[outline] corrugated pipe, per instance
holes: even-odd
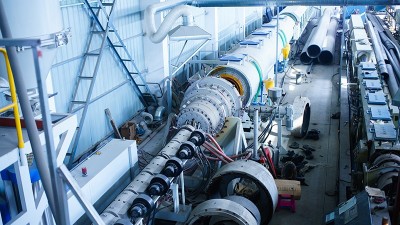
[[[316,28],[314,35],[310,36],[310,42],[307,48],[307,53],[310,58],[317,58],[321,52],[323,43],[327,33],[328,28],[327,24],[329,24],[332,13],[331,9],[327,8],[326,10],[325,8],[323,15],[320,20],[317,27]]]
[[[368,19],[366,22],[366,26],[368,34],[371,39],[376,59],[379,66],[379,69],[382,75],[384,76],[388,76],[388,71],[386,67],[386,63],[385,63],[383,55],[383,51],[381,48],[381,46],[374,31],[374,29],[370,21]]]
[[[324,41],[322,46],[322,50],[318,58],[320,63],[323,64],[331,64],[333,60],[333,55],[335,48],[335,44],[337,28],[338,22],[336,18],[332,16],[327,32],[327,34]]]

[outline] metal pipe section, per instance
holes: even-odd
[[[328,27],[327,34],[325,38],[322,46],[322,50],[318,58],[320,63],[323,64],[331,64],[333,61],[335,47],[335,43],[337,31],[338,21],[335,17],[332,17]]]
[[[186,126],[181,128],[178,132],[173,138],[149,163],[135,178],[100,215],[103,220],[105,224],[109,225],[113,224],[120,219],[124,219],[135,198],[141,193],[145,192],[150,183],[151,179],[156,175],[160,173],[168,159],[175,156],[182,143],[190,138],[190,136],[195,129],[190,126]]]
[[[254,120],[253,118],[254,126],[254,135],[253,142],[254,140],[253,149],[253,157],[257,158],[257,153],[259,144],[258,141],[258,134],[259,122],[258,124],[259,116],[259,111],[256,109],[254,112]]]
[[[314,59],[308,56],[307,51],[308,46],[310,45],[311,37],[314,36],[317,30],[317,28],[315,27],[313,27],[309,36],[309,37],[306,42],[300,55],[300,61],[304,64],[308,65],[312,63]]]
[[[314,34],[311,38],[310,42],[307,48],[307,53],[310,58],[317,58],[321,52],[325,37],[327,33],[328,27],[325,25],[329,24],[332,13],[332,9],[328,8],[326,10],[325,8],[323,15],[319,21],[318,25]]]
[[[54,198],[54,191],[53,189],[56,185],[54,180],[50,179],[48,163],[41,144],[38,131],[32,111],[28,96],[27,94],[22,71],[17,59],[17,55],[14,47],[6,47],[10,61],[11,66],[13,71],[14,79],[19,101],[25,121],[25,123],[30,143],[43,184],[49,203],[51,209],[55,218],[57,223],[64,224],[60,221],[58,221],[57,208]],[[3,38],[10,38],[12,37],[7,18],[5,16],[5,9],[1,0],[0,2],[0,27],[2,34]]]
[[[373,47],[375,55],[379,68],[380,73],[384,75],[384,76],[388,76],[388,71],[386,67],[386,63],[385,63],[380,43],[374,31],[374,29],[370,21],[368,19],[366,22],[366,29],[371,40]]]

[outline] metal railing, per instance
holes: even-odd
[[[17,134],[18,142],[18,148],[24,148],[24,142],[22,132],[20,119],[18,107],[18,103],[14,79],[11,68],[9,59],[6,51],[4,48],[0,48],[0,51],[4,56],[8,78],[11,96],[12,103],[0,108],[0,113],[2,113],[11,109],[12,109],[14,110],[14,114],[15,124]]]

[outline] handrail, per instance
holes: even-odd
[[[18,107],[18,104],[14,79],[11,68],[9,59],[6,51],[4,48],[0,48],[0,52],[4,55],[7,71],[9,84],[10,88],[12,103],[4,107],[0,108],[0,113],[4,112],[12,108],[13,108],[16,128],[18,141],[18,148],[24,148],[24,142],[23,138],[21,125]]]

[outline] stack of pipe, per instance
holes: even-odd
[[[389,91],[392,96],[394,96],[399,88],[400,82],[400,57],[399,46],[390,31],[385,28],[382,20],[378,17],[374,15],[367,14],[368,21],[367,22],[367,26],[370,38],[371,38],[377,62],[379,66],[379,70],[382,77],[388,85]]]
[[[333,60],[333,54],[335,46],[336,33],[338,24],[337,18],[331,16],[333,15],[331,8],[325,9],[323,14],[319,21],[317,26],[313,28],[309,37],[300,55],[300,59],[303,64],[310,64],[317,60],[322,64],[331,64]],[[327,23],[330,26],[326,26]]]

